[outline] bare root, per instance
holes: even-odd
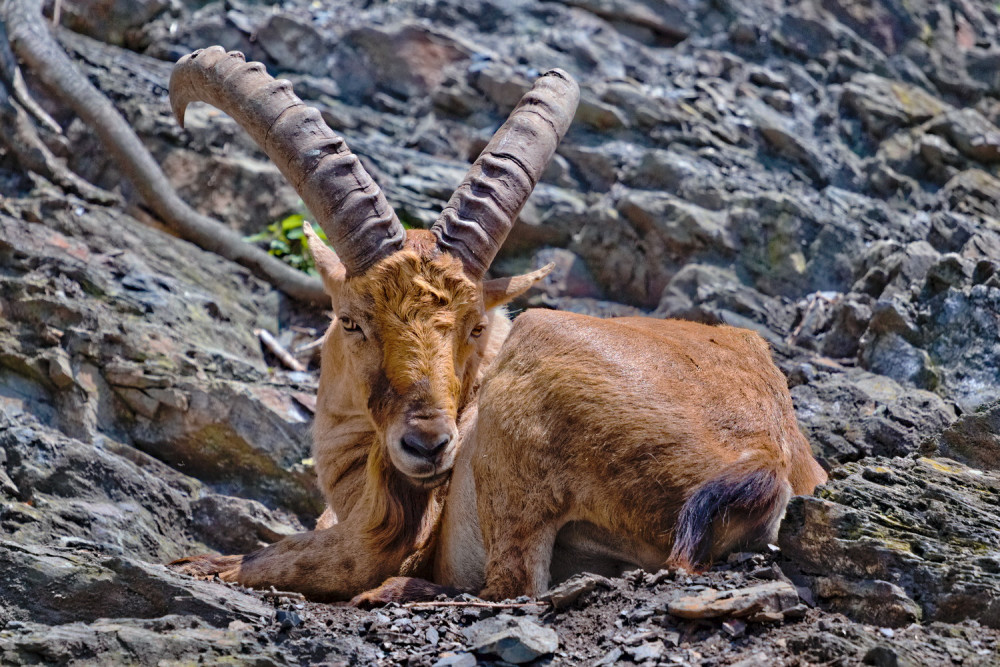
[[[52,36],[42,16],[40,0],[8,0],[1,6],[10,44],[17,56],[28,66],[51,93],[75,112],[98,136],[112,157],[131,182],[149,208],[180,236],[204,249],[247,267],[256,275],[294,298],[320,305],[329,305],[329,300],[320,281],[291,267],[257,247],[243,241],[238,234],[213,219],[194,211],[177,194],[156,162],[127,122],[104,95],[78,70]]]

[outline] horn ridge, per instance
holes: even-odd
[[[186,107],[193,101],[207,102],[225,112],[244,128],[293,186],[334,246],[349,275],[361,274],[380,259],[402,248],[405,241],[405,231],[381,190],[341,137],[328,127],[317,110],[307,105],[295,95],[289,81],[271,77],[262,63],[248,62],[240,51],[227,52],[219,45],[185,55],[175,66],[170,81],[171,106],[182,128]]]
[[[579,98],[579,88],[570,75],[557,69],[544,73],[523,97],[474,163],[462,183],[457,188],[432,228],[441,249],[459,257],[471,277],[480,278],[485,274],[522,208],[552,157],[559,142],[571,123]]]

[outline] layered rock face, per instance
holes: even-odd
[[[342,3],[173,2],[94,3],[64,0],[58,38],[80,68],[125,114],[187,202],[247,235],[302,209],[297,195],[233,121],[205,106],[192,106],[183,131],[170,115],[165,91],[172,61],[194,49],[221,42],[287,78],[359,154],[407,225],[431,223],[479,151],[540,71],[561,66],[581,81],[582,101],[575,122],[493,267],[493,275],[510,275],[555,260],[558,270],[520,303],[607,316],[639,314],[729,323],[761,332],[787,376],[802,427],[832,478],[814,497],[792,499],[775,555],[765,563],[738,558],[703,580],[671,576],[616,580],[538,622],[559,632],[555,660],[743,660],[904,663],[922,656],[990,663],[1000,620],[1000,457],[1000,127],[1000,12],[991,2],[770,2],[604,0]],[[27,71],[28,83],[66,132],[45,139],[86,180],[122,193],[124,206],[100,206],[68,195],[0,154],[0,623],[0,655],[6,663],[142,662],[239,659],[265,664],[318,659],[461,664],[494,639],[468,630],[488,616],[455,612],[386,615],[320,610],[292,597],[260,595],[174,576],[159,564],[189,553],[248,551],[312,524],[322,508],[310,467],[310,429],[317,373],[311,350],[299,353],[307,372],[288,372],[260,346],[255,330],[266,329],[293,351],[322,335],[326,314],[306,311],[238,267],[172,236],[149,215],[89,129],[50,99]],[[680,621],[669,605],[763,585],[756,577],[794,587],[801,601],[746,612],[735,621]],[[589,635],[618,623],[605,644]],[[496,627],[538,629],[509,618]]]

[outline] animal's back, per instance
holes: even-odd
[[[606,443],[609,437],[654,438],[666,435],[669,441],[696,440],[701,447],[715,447],[721,457],[741,456],[750,441],[778,443],[784,458],[799,434],[785,380],[772,361],[766,341],[752,331],[725,326],[710,326],[686,321],[643,318],[600,319],[566,312],[531,310],[518,318],[489,376],[488,399],[480,402],[489,408],[498,401],[522,412],[526,408],[551,429],[565,430],[586,424],[590,430],[572,435]],[[536,400],[524,401],[525,394]]]

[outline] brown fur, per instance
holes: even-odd
[[[528,311],[512,325],[494,307],[520,294],[549,271],[484,283],[468,279],[459,261],[440,253],[428,232],[410,231],[406,247],[357,277],[347,278],[331,252],[314,242],[314,250],[336,313],[324,344],[314,441],[317,473],[329,506],[315,532],[289,537],[240,561],[227,556],[186,559],[181,568],[203,575],[215,569],[224,579],[303,592],[317,599],[349,599],[392,576],[433,577],[436,584],[481,591],[489,599],[542,593],[554,572],[564,577],[583,561],[601,567],[698,566],[730,549],[772,538],[790,493],[808,493],[826,478],[798,429],[784,377],[774,366],[766,343],[751,331],[678,321],[631,318],[608,320],[548,311]],[[417,426],[452,438],[432,463],[409,456],[401,438]],[[436,590],[413,582],[396,582],[364,598],[370,601]]]

